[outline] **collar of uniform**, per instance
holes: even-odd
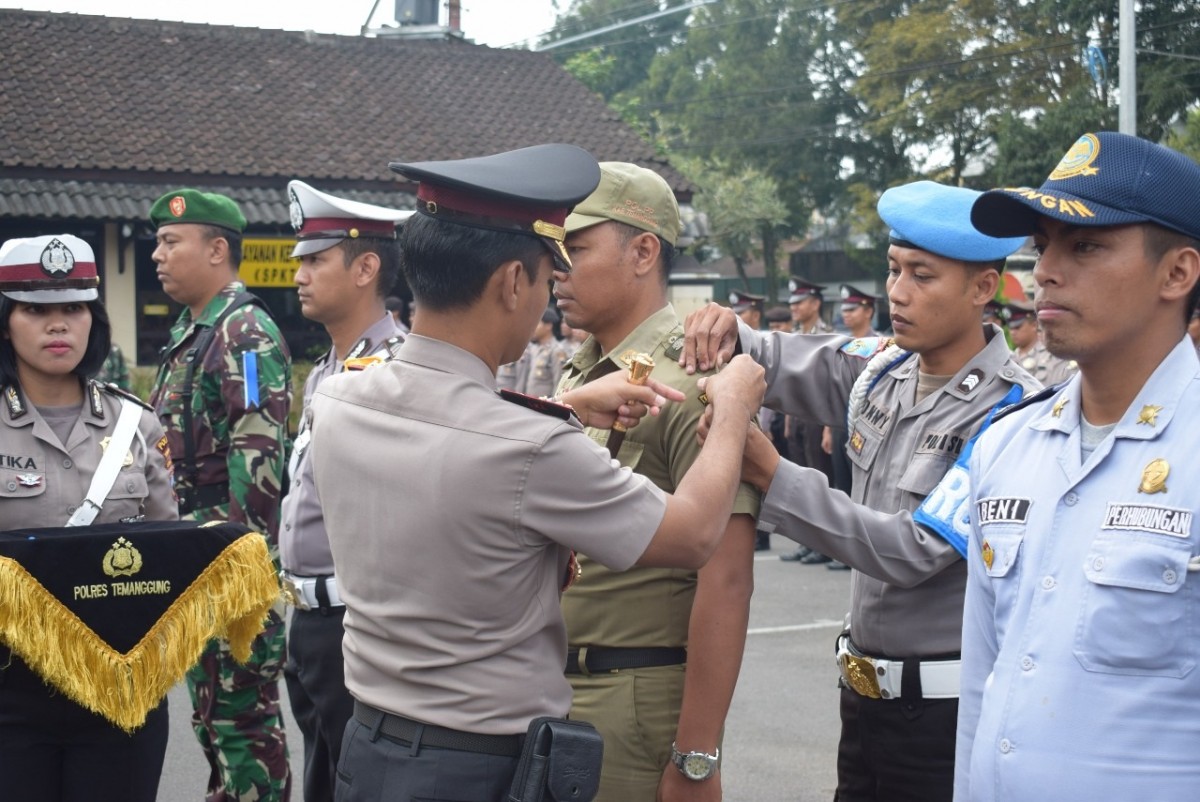
[[[1157,367],[1141,389],[1114,429],[1114,436],[1128,439],[1149,440],[1157,438],[1170,424],[1189,385],[1200,379],[1200,360],[1189,337],[1185,335]],[[1059,393],[1055,395],[1040,417],[1032,423],[1033,428],[1045,431],[1069,432],[1079,427],[1081,410],[1081,378],[1076,373]],[[1139,422],[1146,407],[1158,407],[1153,425]],[[1061,403],[1060,414],[1056,417],[1053,413],[1054,406]]]
[[[658,352],[665,349],[665,344],[674,330],[680,325],[672,305],[668,304],[642,321],[627,337],[606,355],[605,359],[621,370],[628,370],[629,366],[620,359],[627,352],[644,353],[654,356]]]
[[[244,283],[239,280],[235,280],[226,285],[206,304],[199,317],[194,321],[195,325],[211,326],[225,309],[232,303],[237,294],[245,289]]]
[[[993,324],[985,324],[984,333],[987,343],[943,388],[948,395],[963,400],[970,400],[980,393],[989,384],[994,376],[998,375],[1012,383],[1017,383],[1018,370],[1012,362],[1012,353],[1001,330]],[[967,381],[973,372],[978,378],[972,384]]]
[[[445,341],[410,333],[401,347],[397,361],[409,363],[440,372],[458,374],[478,382],[495,391],[497,386],[495,375],[479,357],[468,351]]]
[[[333,347],[314,362],[314,368],[329,361],[338,362],[338,370],[342,370],[342,364],[349,359],[374,355],[378,351],[381,344],[393,337],[399,336],[403,337],[403,332],[395,322],[390,312],[385,312],[383,316],[375,322],[356,339],[343,360],[338,360]]]

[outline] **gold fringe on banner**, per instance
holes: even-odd
[[[198,660],[207,643],[214,638],[228,639],[233,657],[242,663],[249,657],[252,639],[262,630],[268,612],[279,597],[279,582],[262,535],[250,532],[228,545],[170,605],[135,647],[126,654],[118,653],[13,559],[0,556],[0,637],[43,679],[82,706],[101,715],[126,732],[133,732],[144,723],[147,715]]]

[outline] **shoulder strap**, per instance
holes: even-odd
[[[94,474],[86,496],[66,524],[69,527],[90,525],[99,513],[118,475],[124,458],[130,447],[142,414],[139,404],[123,398],[118,419],[108,444]]]
[[[1047,400],[1057,394],[1060,389],[1067,383],[1062,381],[1062,383],[1046,388],[1037,393],[1002,408],[994,416],[993,421],[997,421],[1008,415],[1031,405]]]
[[[252,293],[241,290],[210,326],[201,329],[192,347],[185,353],[183,358],[186,364],[184,386],[181,391],[182,405],[182,433],[184,444],[183,466],[185,475],[189,483],[189,492],[194,492],[197,485],[198,473],[195,442],[192,427],[193,420],[192,403],[196,370],[224,321],[235,311],[248,304],[254,304],[266,310],[264,302]]]

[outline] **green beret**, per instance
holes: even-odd
[[[193,189],[180,189],[168,193],[156,200],[150,210],[150,218],[156,229],[166,225],[178,223],[188,223],[218,226],[239,233],[245,231],[246,219],[235,201],[224,195],[203,192]]]

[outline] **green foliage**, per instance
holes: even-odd
[[[1200,107],[1191,111],[1187,118],[1186,124],[1181,131],[1174,131],[1167,135],[1165,144],[1176,149],[1200,163]]]

